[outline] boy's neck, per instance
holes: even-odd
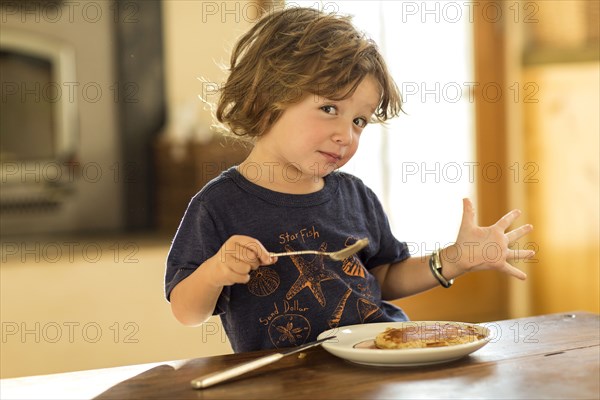
[[[310,174],[303,173],[290,164],[266,157],[260,155],[260,151],[255,147],[248,156],[237,168],[238,172],[248,180],[257,185],[273,191],[289,194],[307,194],[316,192],[320,190],[324,187],[324,178]],[[294,176],[293,180],[285,177]]]

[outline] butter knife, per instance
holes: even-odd
[[[286,351],[276,353],[261,357],[252,361],[248,362],[220,371],[199,377],[191,381],[191,386],[195,389],[203,389],[225,381],[244,374],[277,361],[286,356],[294,354],[312,347],[317,346],[328,340],[337,337],[335,336],[330,336],[291,349]]]

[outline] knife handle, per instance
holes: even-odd
[[[241,375],[277,361],[285,356],[279,352],[274,354],[268,355],[227,369],[199,377],[191,381],[191,386],[195,389],[203,389]]]

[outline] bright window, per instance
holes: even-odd
[[[400,240],[409,242],[412,253],[427,253],[437,247],[447,245],[455,240],[462,216],[462,197],[469,197],[474,200],[477,165],[474,160],[474,103],[470,88],[474,87],[472,52],[472,7],[465,6],[466,2],[430,1],[395,1],[301,1],[289,2],[286,7],[296,4],[355,16],[353,22],[378,43],[403,97],[405,114],[383,126],[371,125],[363,133],[359,150],[353,160],[342,169],[358,176],[376,192],[386,208],[394,233]]]

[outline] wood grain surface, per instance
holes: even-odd
[[[255,398],[300,399],[343,399],[358,398],[379,399],[402,398],[561,398],[598,399],[600,395],[600,317],[589,312],[551,315],[486,323],[492,332],[492,340],[486,346],[469,356],[449,363],[420,367],[370,367],[353,364],[333,356],[321,348],[308,350],[302,358],[293,356],[225,383],[203,390],[193,390],[188,383],[196,377],[252,360],[271,351],[253,352],[189,360],[178,369],[166,365],[157,367],[116,385],[100,395],[96,399],[251,399]]]

